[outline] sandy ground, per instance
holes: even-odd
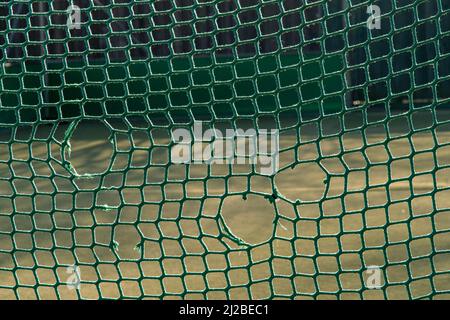
[[[71,154],[65,157],[75,170],[71,175],[61,164],[61,149],[68,124],[41,127],[35,132],[32,144],[27,142],[31,134],[26,128],[17,132],[14,143],[6,143],[10,132],[4,129],[0,135],[0,299],[14,299],[16,294],[22,299],[55,299],[58,295],[64,299],[77,298],[77,292],[64,285],[71,275],[65,269],[72,264],[80,266],[82,283],[78,293],[81,298],[153,297],[197,299],[205,298],[256,299],[272,297],[332,299],[338,297],[344,299],[399,299],[427,297],[450,299],[450,144],[450,126],[441,126],[412,135],[401,137],[409,131],[400,125],[390,127],[389,135],[382,126],[369,126],[364,136],[357,130],[343,134],[338,122],[329,123],[321,134],[327,136],[317,140],[318,128],[314,125],[302,125],[299,134],[289,129],[280,136],[280,171],[273,179],[251,174],[249,165],[167,165],[167,147],[157,147],[168,142],[162,131],[132,130],[133,142],[117,123],[110,123],[116,131],[114,147],[118,152],[111,161],[112,147],[105,126],[86,121],[77,127],[71,139]],[[384,290],[367,290],[364,285],[367,266],[381,266]],[[293,168],[289,167],[296,157],[302,162]],[[50,129],[55,130],[53,141],[48,138]],[[422,120],[416,120],[415,127],[420,127]]]

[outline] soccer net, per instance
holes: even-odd
[[[114,0],[0,1],[0,298],[83,299],[112,298],[255,299],[279,298],[304,299],[387,299],[450,298],[450,2],[445,0],[340,1],[310,0],[172,0],[150,1]]]

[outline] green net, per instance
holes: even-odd
[[[338,1],[310,0],[180,0],[10,1],[0,0],[0,299],[142,298],[227,299],[303,298],[386,299],[450,298],[450,2],[446,0]],[[200,147],[226,139],[236,142],[238,135],[225,136],[218,132],[247,130],[275,132],[274,172],[262,172],[260,162],[235,162],[236,154],[222,164],[203,161],[174,161],[174,147],[181,147],[172,135],[178,129],[191,133],[183,152],[200,141]],[[195,124],[201,124],[201,140],[195,134]]]

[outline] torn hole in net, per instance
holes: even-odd
[[[244,197],[241,195],[234,195],[225,198],[221,204],[219,226],[223,235],[233,241],[240,245],[247,246],[253,246],[262,244],[270,241],[273,237],[275,228],[276,216],[274,205],[265,196],[251,194]]]
[[[104,174],[110,170],[115,148],[115,144],[113,139],[111,130],[103,123],[97,120],[85,120],[81,121],[77,120],[69,124],[65,132],[61,150],[61,154],[63,166],[73,175],[76,177],[90,178]]]

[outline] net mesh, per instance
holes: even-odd
[[[108,298],[260,299],[271,298],[409,299],[450,297],[450,104],[450,2],[445,0],[341,1],[305,0],[254,1],[180,0],[146,1],[117,0],[75,1],[1,1],[0,11],[0,298],[83,299]],[[199,121],[205,129],[273,128],[279,133],[279,170],[272,175],[261,174],[257,164],[172,163],[173,129],[189,129]]]

